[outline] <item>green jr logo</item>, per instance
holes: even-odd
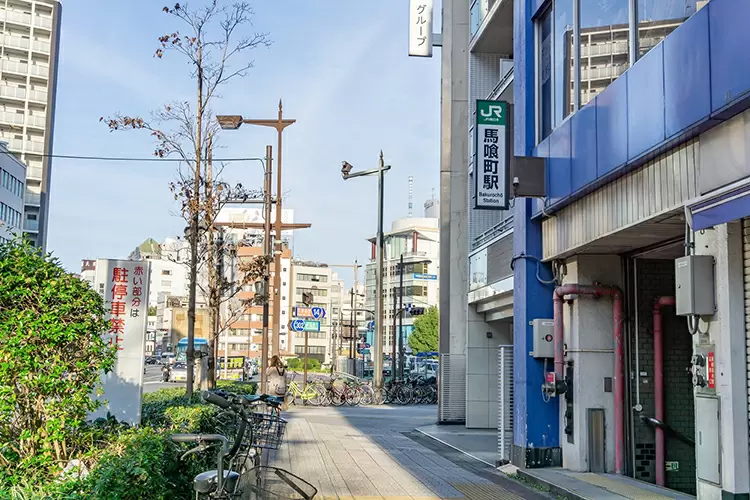
[[[485,109],[480,110],[480,114],[485,118],[494,118],[498,119],[502,118],[502,111],[503,109],[501,105],[490,105]]]
[[[493,101],[479,100],[477,103],[477,113],[476,117],[478,125],[491,125],[502,126],[506,125],[507,103],[502,101]]]

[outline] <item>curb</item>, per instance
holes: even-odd
[[[550,493],[566,499],[567,500],[591,500],[587,497],[581,496],[580,494],[538,477],[527,472],[526,470],[518,469],[517,474],[525,480],[540,486],[548,488]]]

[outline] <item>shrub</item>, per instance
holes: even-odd
[[[321,364],[319,360],[313,358],[309,358],[307,361],[307,368],[311,370],[319,370],[321,366]]]
[[[288,368],[293,370],[298,369],[302,367],[302,361],[298,358],[291,358],[286,361],[286,363]]]
[[[100,387],[100,374],[113,368],[115,352],[100,336],[107,328],[103,299],[83,281],[65,271],[56,259],[41,254],[27,243],[0,244],[0,484],[14,481],[23,475],[45,474],[70,458],[75,446],[73,441],[88,414],[101,404],[89,396]]]

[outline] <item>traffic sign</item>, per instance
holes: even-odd
[[[322,319],[326,317],[326,312],[324,308],[320,307],[314,307],[313,306],[312,311],[313,318],[318,319]]]
[[[367,324],[367,330],[370,331],[374,331],[374,321],[369,321]]]
[[[320,332],[320,323],[319,321],[300,319],[295,319],[290,322],[289,325],[290,330],[297,332]]]
[[[414,279],[429,280],[437,280],[438,276],[434,274],[414,273],[413,277]]]
[[[299,318],[310,318],[318,320],[326,317],[326,312],[324,308],[320,307],[295,307],[293,311],[294,317]]]

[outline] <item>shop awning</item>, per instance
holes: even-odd
[[[693,231],[709,228],[721,224],[741,219],[750,215],[750,178],[747,178],[704,195],[686,203],[685,208],[686,219]]]

